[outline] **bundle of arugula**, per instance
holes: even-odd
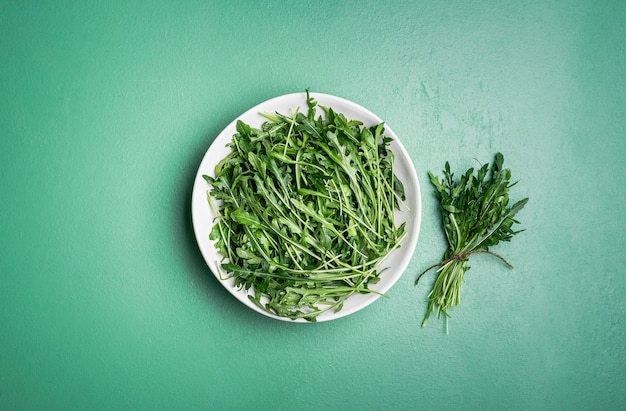
[[[441,181],[429,171],[430,180],[434,187],[439,200],[443,227],[449,246],[442,261],[429,267],[420,274],[415,283],[417,285],[421,277],[430,270],[438,267],[439,274],[428,297],[428,308],[421,326],[425,326],[431,313],[435,312],[438,319],[442,312],[446,318],[446,331],[449,314],[449,309],[460,303],[460,295],[465,272],[471,268],[466,264],[471,254],[484,253],[495,256],[511,268],[510,264],[499,255],[490,251],[489,247],[495,246],[501,241],[510,241],[513,236],[523,230],[513,231],[512,226],[519,222],[513,218],[528,203],[528,197],[509,206],[509,189],[517,183],[510,183],[511,170],[503,168],[504,156],[497,152],[490,171],[488,164],[484,164],[474,176],[474,169],[470,168],[459,180],[455,181],[448,162],[445,163],[444,177]]]
[[[393,212],[404,198],[404,188],[393,171],[394,155],[388,148],[391,139],[384,135],[384,124],[366,128],[358,120],[349,120],[331,108],[320,106],[326,117],[316,116],[316,103],[307,90],[307,115],[297,111],[291,116],[278,113],[262,115],[267,119],[258,130],[238,120],[230,146],[232,150],[215,168],[215,177],[203,176],[212,187],[208,196],[217,218],[210,237],[224,258],[220,267],[234,278],[236,286],[248,290],[248,298],[260,308],[280,317],[313,321],[323,312],[341,310],[346,299],[355,294],[376,292],[367,286],[379,281],[381,261],[398,246],[406,234],[404,223],[397,226]],[[212,199],[220,200],[218,207]]]

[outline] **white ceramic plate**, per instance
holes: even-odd
[[[276,319],[293,322],[308,322],[304,319],[292,320],[271,314],[261,309],[249,300],[246,291],[234,286],[234,279],[221,280],[216,266],[222,259],[209,235],[213,225],[214,215],[207,200],[207,193],[210,187],[201,175],[215,176],[215,165],[231,151],[227,146],[236,132],[236,121],[240,120],[258,129],[265,120],[259,113],[273,113],[292,114],[298,106],[301,112],[307,113],[306,93],[295,93],[281,96],[268,100],[250,109],[231,122],[217,137],[211,145],[202,160],[195,178],[192,194],[192,221],[199,248],[207,264],[220,283],[241,302],[252,309],[262,314]],[[403,145],[388,124],[385,124],[385,135],[393,139],[389,146],[395,156],[394,171],[404,186],[408,210],[396,211],[396,221],[405,222],[407,235],[399,248],[390,253],[379,268],[389,268],[380,274],[380,281],[369,288],[386,294],[403,274],[413,254],[418,238],[421,220],[421,197],[419,183],[413,164]],[[360,120],[368,127],[383,122],[380,118],[368,110],[350,101],[327,94],[311,93],[310,96],[316,100],[319,105],[333,108],[335,112],[343,113],[348,119]],[[340,318],[361,310],[381,297],[377,293],[353,295],[346,300],[342,310],[336,313],[329,311],[320,314],[317,318],[318,322]],[[316,116],[324,113],[318,108]]]

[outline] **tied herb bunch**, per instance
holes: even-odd
[[[360,121],[348,119],[331,108],[320,106],[326,116],[316,116],[316,103],[307,90],[308,114],[297,111],[291,116],[278,113],[260,115],[267,119],[258,130],[238,120],[235,134],[229,144],[233,151],[217,164],[214,177],[203,176],[212,187],[208,199],[218,217],[210,235],[225,260],[219,265],[235,281],[235,285],[248,291],[248,298],[261,309],[281,317],[314,321],[323,311],[340,311],[346,299],[357,293],[378,293],[368,287],[380,280],[378,266],[390,252],[399,246],[405,235],[405,224],[396,224],[394,211],[404,199],[404,187],[393,171],[394,156],[388,146],[392,140],[384,135],[384,123],[365,128]]]
[[[460,304],[460,295],[465,272],[471,268],[466,264],[472,254],[483,253],[495,256],[510,268],[513,267],[504,258],[488,249],[503,241],[510,241],[513,236],[523,230],[514,231],[513,226],[519,222],[513,217],[528,203],[528,197],[509,206],[509,189],[517,183],[511,183],[511,170],[503,168],[504,156],[498,152],[490,169],[488,164],[484,164],[474,175],[474,169],[470,168],[461,178],[455,181],[448,162],[446,162],[442,181],[429,172],[429,176],[439,200],[443,227],[449,246],[442,261],[429,267],[420,274],[415,283],[417,285],[421,277],[431,269],[438,268],[438,275],[428,298],[428,307],[421,326],[425,326],[430,316],[434,312],[438,319],[443,312],[446,318],[446,331],[450,308]]]

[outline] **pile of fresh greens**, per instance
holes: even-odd
[[[472,167],[455,182],[448,161],[445,165],[444,177],[441,181],[429,172],[430,181],[434,186],[439,201],[443,227],[449,246],[442,261],[429,267],[417,277],[416,284],[425,273],[438,266],[438,276],[428,297],[428,308],[421,326],[425,326],[431,313],[435,312],[438,319],[442,312],[446,318],[446,330],[449,316],[449,309],[460,303],[460,295],[465,272],[471,268],[466,264],[471,254],[484,253],[495,256],[511,268],[513,267],[503,258],[488,249],[502,241],[510,241],[513,236],[523,230],[515,231],[511,228],[518,222],[513,217],[528,203],[528,197],[509,206],[509,190],[515,183],[511,183],[511,170],[503,168],[504,157],[501,153],[497,153],[491,168],[485,163],[475,174]]]
[[[267,119],[258,130],[238,120],[230,146],[233,150],[216,165],[214,178],[204,175],[205,180],[212,186],[208,198],[217,216],[210,237],[224,258],[220,268],[234,278],[235,285],[248,291],[248,298],[263,310],[282,317],[315,321],[318,315],[329,310],[340,311],[346,299],[355,294],[376,292],[367,287],[379,281],[379,265],[387,255],[399,245],[405,235],[405,225],[395,223],[394,212],[404,198],[404,187],[393,172],[394,156],[388,147],[391,138],[384,136],[384,123],[366,128],[360,121],[351,120],[327,107],[319,106],[326,116],[316,116],[316,103],[307,91],[308,114],[297,111],[292,115],[260,113]]]

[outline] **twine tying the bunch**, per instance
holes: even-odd
[[[452,256],[438,263],[432,265],[422,272],[417,278],[414,285],[417,285],[422,276],[432,269],[438,267],[442,266],[448,263],[456,260],[461,261],[468,261],[469,255],[473,254],[482,253],[491,255],[496,257],[502,261],[506,265],[510,268],[513,268],[513,266],[501,256],[496,253],[486,250],[473,250],[469,251],[466,251],[459,253],[452,254]]]

